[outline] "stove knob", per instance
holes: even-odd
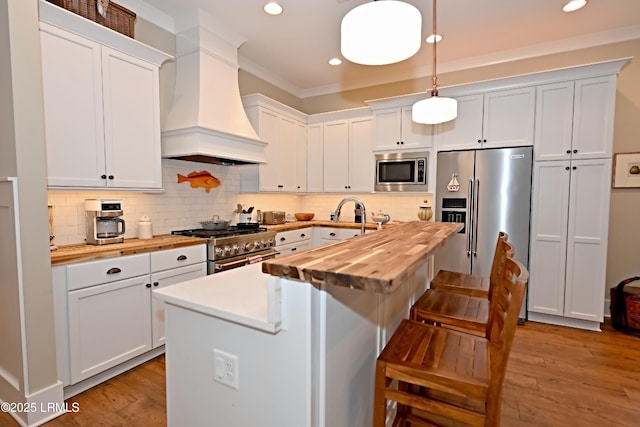
[[[232,248],[234,254],[238,254],[240,251],[240,246],[236,244],[234,244]]]
[[[268,245],[271,246],[275,246],[275,239],[269,239],[268,241]]]
[[[227,256],[231,254],[232,250],[233,249],[229,246],[225,246],[224,248],[224,252],[225,256]]]
[[[245,251],[249,251],[253,250],[255,246],[255,242],[249,242],[244,245],[244,249]]]
[[[219,248],[215,248],[215,256],[218,258],[222,256],[223,256],[223,249],[218,247]]]
[[[263,240],[259,242],[259,247],[264,248],[266,248],[268,244],[267,241]]]

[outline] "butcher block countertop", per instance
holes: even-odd
[[[261,271],[275,276],[303,280],[319,288],[323,283],[374,292],[391,293],[427,261],[427,256],[432,254],[462,228],[462,224],[454,223],[428,222],[416,222],[401,223],[374,233],[359,236],[317,248],[263,262]]]
[[[261,225],[271,231],[281,232],[286,231],[295,230],[308,227],[332,227],[337,228],[360,229],[361,225],[360,223],[350,222],[338,222],[336,223],[329,220],[313,220],[309,221],[298,221],[275,225]],[[365,229],[373,230],[377,230],[377,224],[372,222],[367,222],[365,225]]]
[[[107,258],[176,248],[206,243],[208,239],[174,235],[160,235],[149,239],[140,240],[136,238],[130,239],[126,239],[123,243],[119,243],[104,245],[94,245],[82,244],[61,246],[56,250],[51,252],[51,266],[84,261],[90,261]]]

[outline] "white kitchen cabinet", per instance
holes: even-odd
[[[130,360],[164,344],[164,304],[152,296],[152,290],[206,275],[206,245],[200,244],[180,248],[60,266],[53,269],[54,297],[59,374],[65,386],[77,383]]]
[[[536,116],[534,151],[536,160],[560,160],[602,158],[610,158],[612,154],[616,87],[614,75],[544,85],[537,88]]]
[[[516,89],[498,90],[479,94],[456,97],[458,104],[458,116],[454,120],[438,125],[435,132],[435,140],[438,151],[533,145],[535,105],[535,87],[525,87]]]
[[[412,106],[404,106],[402,107],[379,110],[373,112],[374,122],[374,150],[395,150],[424,149],[432,147],[433,132],[433,126],[413,122],[412,117]]]
[[[314,235],[314,246],[316,247],[354,237],[360,236],[361,232],[360,228],[351,228],[329,227],[318,227]],[[348,211],[343,208],[343,215],[346,215]],[[375,230],[365,230],[365,234],[373,231]]]
[[[260,95],[251,95],[243,98],[245,109],[249,120],[260,138],[268,144],[265,149],[266,163],[243,168],[243,174],[258,174],[258,187],[255,189],[255,180],[248,179],[243,185],[242,191],[285,192],[289,193],[306,192],[307,186],[307,171],[306,126],[302,121],[285,111],[283,105],[281,110],[273,107],[276,102]]]
[[[323,128],[323,192],[355,193],[372,192],[374,183],[374,160],[372,148],[373,140],[373,120],[371,116],[365,117],[325,122]]]
[[[128,54],[117,39],[118,48],[109,47],[99,41],[104,28],[96,28],[94,37],[78,35],[42,21],[40,25],[48,185],[53,188],[162,189],[159,98],[159,66],[168,56],[132,40],[122,42],[136,54]]]
[[[597,329],[603,318],[609,213],[611,159],[589,159],[585,160],[534,162],[534,170],[531,247],[528,303],[529,319]],[[576,319],[574,323],[562,319]]]
[[[307,126],[307,157],[306,161],[307,165],[307,191],[319,193],[323,191],[324,168],[323,159],[324,155],[323,140],[323,123],[315,123]]]
[[[275,240],[276,244],[275,249],[281,254],[278,256],[282,256],[312,248],[314,231],[313,233],[313,226],[300,229],[286,231],[277,233]]]

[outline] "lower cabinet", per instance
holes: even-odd
[[[282,256],[312,248],[313,240],[313,227],[308,227],[300,229],[281,232],[277,233],[276,238],[276,245],[275,249],[279,252],[279,256]]]
[[[611,159],[591,159],[586,160],[534,162],[533,199],[538,201],[532,205],[532,221],[528,302],[529,318],[533,320],[596,329],[603,320],[605,292],[610,195]]]
[[[316,232],[314,236],[314,246],[321,246],[327,244],[334,243],[338,241],[361,235],[360,229],[350,228],[326,227],[319,227]],[[374,230],[366,230],[365,233],[370,232]]]
[[[204,244],[187,247],[60,266],[53,269],[53,274],[56,333],[59,375],[65,386],[85,380],[164,344],[164,308],[161,302],[153,297],[153,289],[200,277],[206,276],[206,248]]]

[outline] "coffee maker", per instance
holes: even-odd
[[[123,236],[125,232],[125,222],[121,217],[123,214],[121,200],[111,199],[85,199],[86,223],[86,240],[87,244],[100,245],[116,243],[120,243],[124,240]]]

